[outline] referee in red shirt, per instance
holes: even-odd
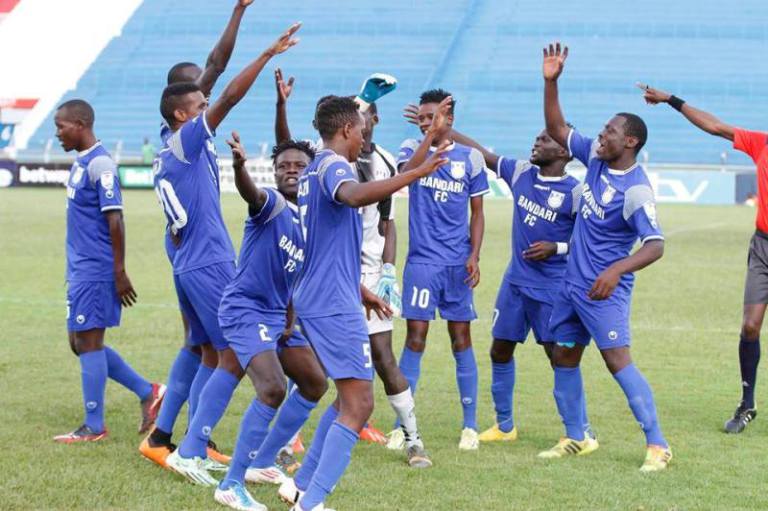
[[[666,103],[679,112],[694,125],[707,133],[721,137],[733,142],[734,149],[744,152],[751,157],[757,167],[758,198],[756,230],[750,242],[747,277],[745,287],[739,356],[742,382],[742,399],[732,418],[725,423],[725,432],[730,433],[741,433],[756,416],[754,393],[760,350],[759,336],[768,302],[768,133],[744,130],[724,123],[713,115],[693,107],[678,97],[642,84],[637,84],[644,92],[644,100],[651,105]]]

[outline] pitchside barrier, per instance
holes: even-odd
[[[647,173],[660,203],[703,204],[715,205],[742,204],[756,194],[757,188],[755,170],[748,167],[730,167],[726,169],[712,166],[660,165],[646,165]],[[64,186],[68,176],[71,162],[29,162],[17,163],[7,160],[0,160],[0,187],[17,186]],[[119,170],[120,182],[124,188],[152,188],[152,167],[140,165],[120,165]],[[272,162],[266,158],[255,158],[247,162],[246,169],[259,186],[274,186]],[[229,193],[236,193],[231,159],[221,159],[220,164],[221,191]],[[511,192],[504,182],[488,176],[492,198],[511,198]],[[575,165],[567,170],[578,179],[584,178],[585,168]],[[400,196],[407,196],[407,190],[401,192]]]

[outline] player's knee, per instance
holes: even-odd
[[[321,374],[312,374],[299,386],[299,391],[304,398],[310,401],[316,402],[320,400],[328,390],[328,384],[326,378]]]
[[[423,352],[426,347],[426,339],[418,337],[409,335],[406,339],[406,347],[410,350],[416,352]]]
[[[556,346],[552,352],[552,362],[553,366],[571,368],[579,366],[580,360],[580,353],[574,348],[569,348],[561,346]]]
[[[268,406],[275,408],[279,408],[285,397],[286,391],[286,385],[280,378],[270,378],[258,387],[257,393],[259,400]]]
[[[759,339],[762,323],[762,321],[756,320],[753,318],[745,317],[742,325],[741,336],[746,340],[752,341]]]
[[[514,355],[515,343],[503,341],[494,340],[490,349],[490,357],[492,362],[495,363],[504,364],[510,362]]]
[[[452,352],[459,352],[464,351],[472,347],[471,338],[467,337],[458,337],[452,341]]]
[[[207,367],[212,368],[217,367],[218,363],[218,353],[215,349],[209,342],[205,344],[201,345],[201,363]]]
[[[76,341],[74,335],[70,334],[68,339],[69,345],[71,350],[75,356],[79,356],[78,349],[77,351]]]
[[[615,374],[623,369],[632,363],[628,348],[623,347],[621,348],[612,349],[601,351],[601,354],[607,367],[612,374]]]

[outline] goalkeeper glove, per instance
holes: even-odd
[[[376,73],[367,78],[355,100],[359,106],[361,111],[366,111],[371,103],[373,103],[385,95],[393,91],[397,85],[397,80],[393,76],[381,73]]]
[[[399,316],[402,308],[402,301],[399,286],[396,281],[396,270],[395,266],[389,263],[385,263],[382,269],[382,273],[376,287],[376,294],[391,307],[395,316]]]

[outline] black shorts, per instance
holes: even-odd
[[[748,268],[745,286],[744,304],[768,304],[768,234],[761,231],[756,231],[751,240],[748,257]]]

